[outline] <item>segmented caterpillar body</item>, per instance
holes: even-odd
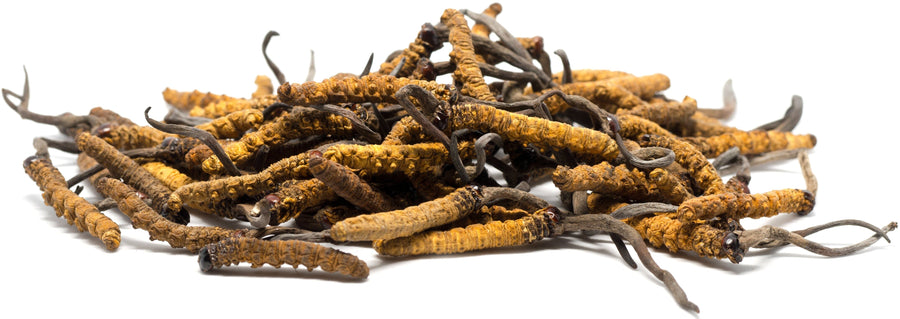
[[[180,187],[194,182],[194,180],[180,171],[161,162],[148,162],[140,165],[157,179],[173,191]]]
[[[625,165],[612,165],[607,162],[602,162],[596,165],[581,165],[571,168],[560,166],[555,170],[552,176],[553,182],[560,190],[570,192],[588,190],[598,193],[619,196],[629,199],[640,199],[645,200],[659,196],[655,186],[650,183],[643,172],[635,168],[630,169]]]
[[[174,107],[183,111],[189,111],[194,108],[199,107],[204,107],[212,103],[238,99],[225,95],[220,95],[207,92],[206,93],[196,90],[189,92],[178,91],[167,87],[163,92],[163,97],[166,102]]]
[[[498,221],[492,221],[485,224],[478,224],[470,225],[464,228],[456,228],[445,231],[430,231],[409,236],[387,240],[376,240],[373,244],[375,249],[379,254],[393,256],[460,253],[491,248],[518,246],[528,244],[542,239],[552,234],[552,222],[542,210],[533,214],[512,220]]]
[[[418,143],[410,145],[365,145],[343,144],[335,145],[328,148],[322,153],[324,157],[353,169],[362,177],[404,173],[408,175],[422,174],[426,173],[436,175],[444,164],[450,163],[449,153],[444,145],[440,143]],[[470,159],[474,157],[474,145],[470,142],[459,142],[459,155],[464,159]]]
[[[755,194],[749,194],[729,192],[698,197],[683,202],[676,213],[677,218],[681,220],[709,219],[720,216],[736,219],[772,217],[780,213],[797,212],[802,215],[809,213],[815,205],[815,197],[807,191],[798,189],[783,189]]]
[[[120,178],[127,184],[132,185],[149,196],[155,208],[161,212],[167,212],[165,217],[179,223],[186,224],[189,220],[189,216],[186,211],[166,211],[166,204],[172,192],[169,188],[136,162],[118,151],[111,145],[99,138],[83,132],[76,137],[78,148],[104,166],[112,176]]]
[[[301,105],[306,106],[318,104],[359,103],[369,102],[378,103],[384,102],[391,103],[397,103],[394,93],[405,85],[412,84],[418,85],[431,92],[441,100],[449,100],[452,90],[449,86],[432,81],[413,80],[406,78],[398,78],[390,76],[377,74],[370,74],[359,78],[326,79],[321,82],[287,83],[280,86],[278,90],[278,97],[281,102],[292,105]]]
[[[485,105],[477,104],[461,104],[452,106],[450,117],[450,130],[456,130],[466,128],[496,133],[502,136],[504,140],[509,140],[532,144],[539,147],[557,150],[569,149],[576,155],[587,158],[586,161],[592,162],[609,161],[614,160],[618,155],[618,148],[613,138],[603,132],[581,127],[576,127],[566,124],[509,112]]]
[[[195,107],[190,110],[190,116],[212,118],[217,118],[235,112],[248,109],[257,109],[261,110],[278,101],[277,97],[274,95],[266,95],[258,98],[249,99],[235,99],[215,102],[201,107]]]
[[[270,225],[277,225],[297,217],[307,209],[315,207],[337,198],[335,191],[320,180],[316,178],[305,180],[289,180],[282,183],[278,191],[268,195],[260,201],[269,206],[273,216],[270,220]]]
[[[209,122],[196,126],[197,128],[208,132],[218,139],[235,138],[240,138],[243,134],[249,130],[258,128],[263,122],[263,115],[261,110],[252,108],[233,112],[221,117],[218,117]]]
[[[292,139],[311,135],[332,134],[342,136],[353,134],[353,129],[349,119],[339,116],[305,107],[294,107],[290,113],[264,125],[260,126],[258,130],[244,135],[239,141],[226,145],[224,149],[229,158],[237,165],[241,165],[249,161],[253,154],[263,145],[275,145],[282,144]],[[203,170],[210,174],[220,174],[224,171],[224,167],[219,159],[213,156],[205,160],[202,165]]]
[[[709,137],[689,137],[684,139],[699,149],[702,154],[710,158],[719,156],[730,148],[735,147],[740,147],[741,154],[748,155],[758,154],[780,150],[813,148],[817,141],[815,136],[811,134],[796,135],[788,132],[774,131],[756,131],[737,131]]]
[[[364,215],[348,218],[334,224],[330,231],[331,238],[337,241],[367,241],[381,239],[388,239],[408,236],[435,226],[439,226],[458,219],[476,209],[480,205],[481,195],[479,188],[469,186],[461,188],[444,197],[400,210]]]
[[[177,211],[184,207],[204,206],[209,202],[219,202],[225,200],[235,200],[243,196],[252,196],[261,195],[272,189],[278,184],[290,179],[304,179],[312,177],[308,169],[308,155],[304,152],[278,161],[259,173],[239,176],[233,176],[207,181],[200,181],[182,186],[175,190],[167,200],[167,206],[170,211]]]
[[[449,41],[452,45],[453,49],[450,53],[450,61],[455,64],[456,68],[453,73],[453,78],[455,82],[462,83],[461,92],[462,94],[474,97],[480,100],[491,101],[496,100],[484,80],[483,76],[475,58],[475,51],[471,36],[471,31],[462,13],[454,9],[446,9],[441,17],[441,23],[448,26],[449,30]]]
[[[68,223],[76,225],[79,231],[88,231],[91,235],[100,239],[108,250],[115,250],[119,245],[121,238],[120,230],[117,224],[103,214],[86,200],[68,189],[64,176],[50,163],[49,159],[38,157],[29,157],[24,163],[25,171],[36,183],[43,192],[42,196],[44,200],[45,205],[53,207],[58,217],[65,217]]]
[[[374,188],[362,179],[347,167],[323,157],[321,152],[317,151],[311,151],[309,157],[310,172],[319,180],[330,188],[339,196],[345,199],[354,205],[370,212],[382,212],[397,209],[397,204],[391,198],[382,192]]]
[[[606,70],[584,69],[570,71],[574,82],[589,82],[598,81],[621,77],[632,77],[635,75],[621,71]],[[562,84],[563,72],[559,72],[552,75],[552,81],[558,84]]]
[[[161,143],[167,137],[177,138],[177,135],[166,133],[149,126],[121,125],[116,125],[112,124],[108,126],[102,126],[98,129],[97,136],[101,137],[105,142],[117,149],[124,150],[155,147]]]
[[[217,242],[225,238],[240,235],[241,231],[230,230],[217,227],[199,226],[186,226],[172,222],[164,218],[140,199],[133,188],[117,180],[109,178],[101,178],[96,185],[98,191],[105,196],[112,198],[116,201],[120,210],[130,218],[135,228],[144,229],[150,234],[150,239],[164,241],[174,248],[185,248],[192,252],[196,252],[208,244]]]
[[[689,143],[676,138],[646,134],[640,137],[640,143],[642,147],[653,146],[667,148],[673,151],[675,155],[675,161],[687,170],[705,194],[717,194],[725,191],[725,185],[721,178],[715,169],[705,156]]]
[[[293,240],[287,241],[266,241],[253,238],[242,237],[240,238],[229,238],[209,245],[203,248],[199,255],[198,261],[202,270],[207,271],[224,266],[236,265],[242,262],[249,262],[253,268],[268,264],[278,268],[282,265],[287,264],[296,268],[302,265],[311,271],[318,266],[328,272],[336,272],[356,278],[364,278],[368,276],[369,270],[365,262],[350,254],[314,243]]]

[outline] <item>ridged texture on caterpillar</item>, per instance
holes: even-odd
[[[88,133],[82,133],[76,137],[76,141],[78,148],[104,166],[109,171],[112,176],[122,179],[126,184],[131,185],[149,196],[155,208],[159,211],[163,211],[172,191],[165,185],[137,163],[117,150],[111,145],[105,142],[101,139]],[[185,216],[171,216],[174,218],[180,218]]]
[[[658,103],[647,103],[640,105],[628,110],[620,109],[617,111],[617,115],[631,115],[640,117],[656,123],[661,127],[670,128],[681,125],[690,120],[691,116],[697,111],[697,101],[690,97],[685,97],[683,101],[665,101]]]
[[[64,176],[45,158],[30,159],[26,161],[25,171],[36,183],[43,192],[42,196],[44,200],[45,205],[53,207],[58,217],[65,217],[69,225],[74,224],[79,231],[88,231],[91,235],[100,239],[108,250],[115,250],[119,245],[121,238],[120,230],[117,224],[103,214],[93,205],[83,198],[68,189]]]
[[[121,126],[132,126],[136,124],[129,119],[121,116],[121,115],[111,110],[105,109],[101,107],[94,107],[89,111],[89,115],[94,116],[98,118],[100,123],[108,123]]]
[[[129,125],[127,126],[113,126],[110,130],[99,134],[105,142],[117,149],[124,150],[155,147],[161,143],[165,138],[170,137],[178,138],[176,134],[169,134],[161,131],[149,126],[137,126]]]
[[[253,268],[268,264],[278,268],[282,265],[287,264],[296,268],[302,265],[311,271],[317,267],[328,272],[335,272],[357,278],[364,278],[368,276],[369,270],[365,262],[350,254],[314,243],[293,240],[287,241],[266,241],[252,238],[243,237],[239,238],[230,238],[208,245],[205,252],[201,252],[201,265],[205,262],[211,263],[206,268],[219,268],[223,266],[236,265],[242,262],[249,262]],[[204,261],[204,257],[209,258]]]
[[[661,198],[665,198],[667,202],[674,204],[679,204],[686,200],[694,197],[688,188],[676,177],[667,170],[662,168],[657,168],[649,173],[648,178],[649,182],[655,186]]]
[[[400,69],[396,75],[398,77],[407,77],[412,76],[421,57],[429,57],[431,52],[427,49],[425,41],[417,37],[414,41],[410,43],[408,47],[390,61],[381,64],[377,74],[381,74],[386,75],[391,73],[395,68],[400,67]],[[405,57],[404,64],[399,66],[400,61]]]
[[[237,111],[249,109],[257,109],[261,110],[278,101],[276,95],[267,95],[262,97],[246,100],[248,99],[235,99],[211,103],[205,106],[199,107],[195,107],[190,110],[190,116],[212,118],[217,118]]]
[[[694,179],[705,194],[718,194],[725,191],[724,183],[715,169],[705,156],[689,143],[676,138],[672,138],[648,134],[641,137],[640,142],[642,147],[656,146],[671,149],[675,155],[675,161],[687,170]]]
[[[197,128],[208,132],[218,139],[235,138],[240,138],[247,130],[256,129],[263,123],[263,115],[261,110],[257,109],[247,109],[234,112],[221,117],[216,118],[209,122],[196,126]]]
[[[353,169],[362,177],[404,173],[410,175],[428,173],[436,176],[443,164],[450,164],[449,153],[444,145],[440,143],[419,143],[410,145],[367,145],[339,144],[330,147],[323,152],[324,157]],[[464,159],[470,159],[474,157],[474,148],[472,142],[459,142],[459,155]]]
[[[649,99],[658,92],[668,89],[670,85],[669,78],[662,74],[653,74],[653,75],[637,77],[631,76],[616,77],[592,82],[578,82],[562,85],[551,89],[557,89],[568,95],[578,95],[587,99],[610,112],[616,112],[619,108],[630,109],[645,103],[642,99]],[[569,107],[560,97],[549,97],[545,102],[548,108],[553,114],[563,111]]]
[[[289,180],[282,183],[278,191],[272,194],[279,199],[279,203],[272,207],[272,217],[270,220],[270,225],[277,225],[288,221],[298,216],[307,209],[321,205],[337,198],[335,191],[317,178],[305,180]]]
[[[602,162],[596,165],[580,165],[573,168],[562,166],[557,167],[552,176],[553,183],[562,191],[572,192],[590,190],[596,193],[618,196],[629,199],[640,200],[647,200],[658,196],[654,185],[650,184],[643,172],[634,168],[629,169],[625,164],[614,166],[606,162]]]
[[[449,28],[449,41],[452,45],[452,50],[450,53],[450,61],[457,66],[453,73],[453,78],[456,83],[462,83],[461,93],[481,100],[490,101],[496,100],[484,80],[483,76],[475,58],[475,52],[470,30],[463,14],[454,9],[446,9],[441,16],[441,23],[445,25]]]
[[[376,240],[373,244],[375,249],[379,254],[393,256],[460,253],[491,248],[519,246],[531,243],[542,239],[550,234],[550,228],[542,214],[535,214],[513,220],[499,221],[470,225],[464,228],[456,228],[445,231],[430,231],[409,236],[387,240]]]
[[[336,194],[354,205],[363,209],[369,212],[381,212],[393,210],[397,208],[397,204],[388,196],[382,192],[375,189],[352,171],[348,167],[327,159],[319,154],[312,154],[309,159],[310,172]]]
[[[811,148],[815,147],[816,141],[815,135],[809,134],[796,135],[788,132],[755,130],[753,131],[739,131],[703,138],[704,137],[686,138],[685,140],[694,145],[706,156],[710,158],[716,157],[733,147],[739,147],[741,154],[748,155],[758,154],[780,150]]]
[[[728,192],[694,198],[681,203],[675,216],[681,220],[709,219],[719,216],[737,219],[771,217],[781,213],[797,212],[803,214],[810,212],[815,204],[813,195],[806,191],[798,189],[782,189],[756,194],[748,194]]]
[[[306,152],[280,160],[256,174],[233,176],[207,181],[201,181],[185,185],[175,190],[168,199],[168,209],[175,211],[180,210],[182,206],[192,207],[205,205],[206,202],[220,202],[227,199],[234,200],[240,197],[260,195],[272,189],[278,184],[290,179],[303,179],[311,177],[308,168],[308,156]]]
[[[262,145],[277,145],[282,144],[292,139],[313,135],[329,134],[340,135],[351,135],[353,131],[351,123],[347,118],[305,107],[294,107],[291,112],[259,127],[257,131],[243,135],[241,139],[224,147],[225,152],[235,165],[241,165],[248,161]],[[224,172],[224,167],[219,159],[213,156],[203,162],[202,169],[209,174],[220,174]]]
[[[471,187],[463,187],[447,196],[415,206],[411,206],[401,210],[356,216],[336,223],[332,227],[330,233],[331,238],[337,241],[367,241],[379,239],[388,239],[408,236],[435,226],[442,225],[460,218],[474,210],[479,205],[481,198],[480,192]]]
[[[742,130],[723,124],[720,120],[708,116],[700,112],[696,112],[691,117],[687,124],[683,126],[678,134],[681,136],[702,137],[707,137],[739,132],[743,131]]]
[[[620,126],[619,134],[624,138],[629,139],[636,139],[645,134],[649,134],[676,138],[677,136],[654,122],[647,119],[632,115],[625,114],[623,115],[617,115]]]
[[[166,102],[176,108],[183,111],[189,111],[196,107],[204,107],[212,103],[237,99],[226,95],[220,95],[207,92],[206,93],[195,90],[191,92],[184,92],[166,88],[163,93],[163,97]]]
[[[140,165],[157,179],[160,181],[171,190],[174,191],[180,187],[194,182],[194,180],[188,176],[180,172],[180,171],[161,162],[148,162]]]
[[[432,81],[414,80],[406,78],[398,78],[390,76],[377,74],[370,74],[359,78],[326,79],[321,82],[286,83],[280,86],[278,90],[278,97],[281,102],[292,105],[301,105],[306,106],[318,104],[359,103],[369,102],[376,103],[384,102],[397,104],[394,94],[403,86],[411,84],[417,85],[434,94],[438,99],[449,100],[452,89],[446,85]]]
[[[77,165],[81,171],[85,171],[99,164],[94,159],[83,152],[78,154],[76,161]],[[112,177],[108,170],[105,169],[93,175],[88,178],[91,185],[96,185],[96,181],[101,178],[106,177]]]
[[[172,248],[185,248],[192,252],[196,252],[205,246],[240,233],[240,231],[230,230],[217,227],[201,226],[188,226],[175,223],[164,218],[140,199],[133,188],[115,179],[105,178],[98,181],[97,190],[106,197],[113,198],[117,203],[120,210],[131,219],[134,227],[148,231],[151,240],[166,241]]]
[[[412,144],[424,141],[429,139],[422,126],[411,116],[405,116],[393,125],[382,141],[382,145],[395,145]]]
[[[558,150],[567,149],[572,151],[575,155],[587,158],[589,162],[598,162],[604,160],[614,160],[618,155],[618,149],[614,139],[602,132],[586,128],[576,127],[566,124],[509,112],[489,106],[477,104],[462,104],[453,106],[450,126],[452,130],[466,128],[496,133],[502,136],[504,141],[509,140],[532,144],[539,147]]]
[[[726,231],[702,223],[686,222],[673,218],[671,214],[662,214],[639,219],[631,218],[624,221],[634,228],[653,246],[658,248],[665,247],[672,252],[677,252],[682,250],[694,252],[703,257],[709,257],[719,259],[728,257],[721,247]]]
[[[621,71],[604,70],[584,69],[572,70],[571,73],[574,82],[589,82],[605,80],[620,77],[632,77],[635,75]],[[562,84],[563,72],[559,72],[552,75],[552,81],[558,84]]]

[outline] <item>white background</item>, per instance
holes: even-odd
[[[215,316],[369,317],[556,316],[560,318],[641,316],[691,317],[644,268],[627,269],[605,235],[553,238],[527,247],[450,256],[399,259],[378,257],[365,245],[341,246],[370,264],[370,279],[356,282],[318,270],[234,267],[211,274],[200,273],[195,256],[160,242],[148,242],[146,231],[133,229],[120,212],[107,213],[123,228],[122,244],[116,252],[107,252],[98,240],[76,230],[43,204],[37,186],[21,171],[22,160],[33,153],[30,140],[36,136],[63,138],[54,128],[20,120],[8,109],[0,126],[4,137],[5,206],[0,284],[8,295],[0,300],[0,312],[35,317],[47,315],[155,317],[169,315],[182,317]],[[900,218],[896,204],[895,143],[898,76],[897,21],[894,6],[865,2],[784,4],[780,2],[725,3],[585,2],[551,1],[536,3],[506,3],[498,19],[516,36],[544,36],[547,52],[565,48],[575,68],[615,69],[642,75],[663,72],[673,83],[666,93],[670,98],[695,97],[702,107],[721,107],[721,85],[731,77],[738,99],[738,110],[730,124],[746,130],[780,117],[795,93],[805,101],[803,119],[794,132],[817,134],[818,143],[810,159],[820,183],[816,209],[808,217],[784,216],[744,223],[749,228],[768,223],[796,230],[838,219],[859,218],[881,226]],[[129,3],[43,2],[4,3],[0,27],[0,86],[21,93],[26,65],[31,79],[31,109],[42,114],[87,113],[94,105],[115,110],[142,124],[141,110],[152,105],[151,116],[161,119],[167,109],[160,93],[167,87],[247,97],[255,88],[255,75],[271,75],[259,50],[266,31],[279,31],[268,51],[292,82],[305,79],[310,49],[316,52],[317,81],[339,72],[359,73],[371,51],[375,53],[375,69],[391,51],[408,46],[424,22],[437,23],[446,6],[482,11],[490,1],[352,3],[337,1],[245,4],[158,2],[142,6]],[[674,275],[705,318],[807,315],[838,317],[887,314],[896,310],[898,279],[898,245],[881,241],[857,255],[827,259],[794,247],[748,254],[741,265],[654,250],[655,261]],[[755,192],[805,186],[796,161],[754,169],[750,189]],[[870,236],[866,231],[845,228],[811,237],[831,245],[847,245]],[[54,162],[68,177],[76,172],[74,156],[51,150]],[[244,226],[195,215],[191,222],[239,227]],[[433,54],[433,61],[446,61],[449,48]],[[552,184],[541,192],[553,195]],[[554,55],[554,71],[562,68]]]

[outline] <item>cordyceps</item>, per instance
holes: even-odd
[[[746,131],[723,123],[735,113],[736,99],[730,80],[724,85],[722,108],[704,108],[691,96],[668,98],[664,92],[679,79],[662,74],[635,75],[621,70],[574,69],[564,50],[552,51],[563,61],[563,72],[552,73],[546,48],[552,36],[516,37],[495,19],[504,8],[495,2],[482,12],[448,9],[432,15],[405,49],[390,53],[378,71],[370,73],[373,56],[362,73],[340,73],[316,82],[312,64],[307,82],[289,83],[265,52],[270,39],[279,33],[269,32],[263,42],[263,56],[277,79],[277,92],[268,76],[256,77],[256,90],[244,97],[166,89],[161,100],[174,108],[162,123],[144,113],[148,126],[139,125],[111,110],[96,107],[83,115],[65,113],[53,117],[29,111],[30,89],[27,72],[21,94],[2,89],[3,100],[23,119],[55,126],[68,140],[41,139],[37,154],[24,161],[26,173],[39,185],[46,203],[70,223],[100,239],[109,250],[116,249],[120,239],[119,227],[99,211],[116,206],[152,239],[199,254],[198,261],[203,272],[244,262],[255,268],[264,265],[316,268],[356,278],[366,278],[370,272],[364,260],[316,242],[342,245],[348,242],[371,241],[376,252],[387,256],[489,252],[512,246],[535,247],[532,243],[583,231],[605,231],[627,264],[637,267],[624,242],[629,242],[648,271],[661,280],[680,306],[698,312],[672,275],[655,264],[646,246],[739,263],[749,250],[793,245],[823,256],[846,256],[878,242],[897,227],[895,222],[881,228],[859,220],[843,219],[792,232],[769,224],[746,230],[740,223],[748,218],[761,220],[788,213],[807,215],[815,206],[818,186],[808,155],[818,142],[815,135],[792,131],[801,119],[802,99],[796,95],[782,118]],[[807,187],[750,192],[751,172],[756,165],[798,158]],[[838,226],[859,226],[875,234],[855,244],[835,249],[807,239],[811,234]],[[47,147],[78,154],[80,173],[67,181],[52,164]],[[544,182],[557,188],[563,204],[555,207],[528,191]],[[87,178],[103,197],[95,206],[69,189]],[[235,228],[187,225],[191,214],[205,214],[204,219],[225,218]],[[444,45],[453,47],[445,56],[435,56]],[[517,70],[499,69],[503,63]]]

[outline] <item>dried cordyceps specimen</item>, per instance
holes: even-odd
[[[714,168],[703,154],[692,145],[679,139],[647,134],[640,137],[641,146],[646,147],[653,146],[666,148],[671,150],[675,153],[676,161],[689,172],[692,177],[705,194],[716,194],[724,192],[725,186],[721,178]]]
[[[160,162],[148,162],[140,165],[142,167],[168,187],[170,190],[174,191],[180,187],[194,182],[193,179],[174,168]]]
[[[379,239],[388,239],[408,236],[429,228],[441,225],[457,219],[471,212],[480,204],[482,196],[480,188],[475,187],[464,187],[444,197],[400,210],[371,214],[357,216],[335,223],[330,230],[330,237],[337,241],[367,241]]]
[[[45,204],[54,208],[58,217],[65,217],[68,223],[76,225],[79,231],[88,231],[91,235],[100,239],[108,250],[115,250],[119,245],[121,237],[118,225],[100,212],[97,208],[81,197],[69,190],[64,177],[52,164],[48,158],[32,156],[24,160],[24,167],[26,172],[38,185],[42,191]]]
[[[110,174],[121,179],[127,184],[131,185],[150,196],[154,206],[164,217],[177,223],[186,224],[190,218],[187,212],[182,210],[166,210],[166,204],[172,192],[164,184],[133,160],[121,153],[98,137],[85,132],[77,136],[76,141],[79,148],[109,170]]]
[[[199,253],[198,261],[201,269],[206,272],[216,268],[247,262],[254,268],[269,264],[278,268],[282,265],[287,264],[296,268],[301,265],[306,266],[309,271],[319,267],[328,272],[336,272],[356,278],[366,278],[370,272],[365,262],[350,254],[314,243],[295,240],[279,240],[267,241],[254,238],[241,237],[239,238],[230,238],[205,246]]]
[[[259,127],[257,131],[246,134],[238,141],[229,145],[224,148],[225,154],[237,165],[242,165],[250,160],[251,156],[263,145],[273,145],[285,143],[291,139],[314,135],[332,134],[339,135],[350,135],[353,130],[350,121],[343,117],[334,115],[307,107],[297,106],[287,115],[279,117],[273,121]],[[202,163],[203,170],[210,174],[218,174],[224,171],[225,167],[218,157],[211,157]]]
[[[180,211],[184,206],[191,207],[204,205],[210,202],[219,202],[227,199],[234,200],[244,196],[251,196],[264,194],[278,184],[290,179],[311,178],[308,168],[308,157],[306,152],[280,160],[256,174],[226,177],[224,178],[187,184],[174,191],[168,199],[167,204],[169,211]]]
[[[383,63],[380,67],[379,74],[392,74],[396,77],[409,77],[415,79],[423,79],[414,75],[419,63],[430,56],[431,52],[441,48],[442,44],[437,37],[434,26],[429,23],[424,23],[415,40],[400,54],[395,57],[388,62]]]
[[[333,161],[326,159],[320,151],[315,150],[310,152],[309,159],[309,170],[315,177],[330,188],[339,196],[356,206],[361,208],[366,211],[376,213],[397,209],[397,205],[394,200],[381,191],[375,189],[353,172],[347,167]]]
[[[209,92],[204,93],[197,90],[190,92],[183,92],[168,88],[163,91],[163,97],[166,103],[178,109],[185,111],[190,111],[195,108],[201,108],[214,103],[239,99],[229,96],[216,94]]]
[[[812,210],[815,204],[814,195],[807,191],[796,189],[783,189],[757,194],[740,194],[731,192],[702,196],[687,200],[680,205],[676,215],[681,220],[709,219],[720,216],[737,219],[770,217],[780,213],[795,212],[801,215],[806,215]]]
[[[95,134],[111,145],[117,149],[124,150],[156,147],[162,143],[166,138],[177,138],[177,135],[166,133],[155,128],[148,126],[118,125],[110,123],[111,124],[104,124],[98,127]]]
[[[208,244],[220,241],[220,240],[241,234],[241,230],[230,230],[217,227],[195,226],[186,226],[172,222],[164,218],[140,199],[133,188],[115,179],[103,178],[97,182],[97,190],[102,194],[116,200],[119,209],[131,219],[135,228],[147,230],[150,235],[150,239],[164,241],[174,248],[185,248],[192,252],[196,252]]]
[[[291,83],[285,83],[278,88],[278,98],[281,102],[292,105],[299,105],[306,106],[318,104],[359,103],[369,102],[374,103],[398,103],[394,96],[397,90],[406,85],[412,84],[420,86],[433,93],[440,98],[445,100],[449,99],[452,89],[447,85],[431,81],[414,80],[406,78],[399,78],[385,75],[372,74],[358,78],[325,79],[321,82]]]
[[[228,114],[222,117],[218,117],[207,123],[196,126],[199,129],[204,130],[212,134],[216,139],[239,138],[246,132],[252,129],[254,130],[259,128],[263,121],[263,115],[261,110],[257,109],[247,109]]]
[[[471,32],[463,15],[458,11],[454,9],[446,9],[441,17],[441,23],[447,25],[450,31],[449,36],[449,40],[454,49],[450,52],[451,63],[456,64],[456,69],[453,74],[454,81],[461,84],[461,93],[472,96],[480,100],[493,101],[495,100],[489,88],[485,83],[480,69],[477,65],[475,57],[475,51],[471,37]]]
[[[550,236],[552,232],[552,228],[558,221],[552,210],[541,210],[531,214],[513,220],[493,221],[483,224],[470,225],[464,228],[455,228],[444,231],[432,231],[419,233],[408,237],[403,237],[386,240],[377,240],[373,242],[374,249],[381,255],[396,256],[434,254],[451,254],[493,248],[526,245]]]
[[[278,191],[267,195],[262,199],[257,202],[247,216],[255,226],[268,224],[273,225],[284,223],[291,219],[295,218],[307,209],[321,205],[329,201],[335,200],[337,197],[334,190],[317,178],[313,178],[306,180],[288,180],[281,184]],[[253,222],[258,219],[261,221]]]
[[[448,150],[441,143],[419,143],[410,145],[371,145],[340,144],[329,147],[322,153],[324,157],[356,170],[359,175],[365,178],[371,175],[388,175],[402,173],[409,175],[428,173],[434,175],[441,170],[442,165],[450,163]],[[459,153],[464,158],[473,158],[473,143],[459,143]]]
[[[791,133],[776,131],[738,131],[709,137],[691,137],[684,139],[697,147],[706,157],[716,157],[727,150],[732,147],[739,147],[742,154],[749,155],[758,154],[781,150],[798,149],[809,149],[814,147],[817,141],[814,135],[809,134],[795,135]]]

